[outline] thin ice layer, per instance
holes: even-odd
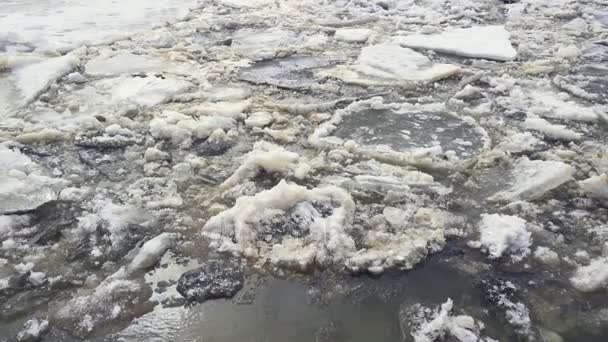
[[[336,111],[332,118],[315,130],[308,140],[319,148],[334,148],[342,146],[352,152],[383,161],[405,165],[422,165],[441,168],[453,168],[460,167],[475,159],[479,153],[489,147],[489,140],[485,131],[471,117],[460,117],[448,112],[442,104],[425,104],[393,103],[385,104],[381,98],[373,98],[369,100],[355,102],[344,109]]]
[[[423,35],[414,35],[399,37],[396,41],[402,46],[411,48],[433,50],[439,52],[466,57],[481,58],[502,61],[511,61],[515,59],[517,55],[517,51],[512,47],[510,40],[510,33],[502,26],[480,26],[461,29],[451,29],[439,34]]]
[[[369,46],[363,48],[355,64],[348,67],[341,66],[330,72],[328,74],[341,79],[349,83],[365,85],[408,85],[414,82],[430,82],[439,80],[453,75],[461,71],[458,66],[449,64],[433,63],[429,58],[408,48],[401,47],[397,44],[387,43]]]
[[[190,7],[196,4],[196,0],[148,0],[110,1],[96,2],[93,6],[90,1],[78,0],[51,0],[49,1],[11,1],[0,6],[0,41],[5,41],[21,44],[25,43],[44,50],[68,50],[85,44],[92,45],[115,40],[125,37],[137,31],[164,23],[187,14]]]
[[[159,71],[164,64],[162,60],[146,55],[138,55],[130,53],[120,53],[110,56],[100,56],[93,59],[86,63],[85,68],[86,73],[93,76],[116,76],[128,73],[138,73]]]
[[[508,189],[500,192],[491,197],[490,200],[497,201],[533,200],[542,197],[546,192],[551,190],[570,180],[575,171],[575,168],[563,162],[555,161],[530,160],[526,157],[521,157],[515,163],[512,173],[514,179]]]

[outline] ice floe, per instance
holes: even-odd
[[[0,145],[0,213],[27,211],[35,208],[57,197],[59,191],[66,186],[66,181],[60,178],[54,178],[39,173],[37,165],[27,156],[20,152],[17,148],[13,149]]]
[[[218,249],[237,253],[252,257],[267,257],[272,263],[280,264],[298,269],[305,269],[313,264],[326,265],[346,259],[355,251],[354,240],[347,233],[350,228],[354,207],[354,202],[348,193],[336,187],[329,187],[310,189],[282,181],[273,188],[259,193],[254,196],[244,196],[237,199],[235,206],[213,217],[204,225],[203,234],[211,239]],[[280,232],[290,226],[285,226],[281,217],[287,214],[294,215],[292,231]],[[279,240],[272,245],[274,238]],[[278,231],[273,232],[275,224]]]
[[[310,136],[309,141],[319,148],[334,148],[342,146],[348,150],[365,156],[392,163],[454,168],[466,165],[475,159],[477,154],[489,147],[489,139],[486,132],[471,117],[460,117],[446,110],[443,104],[384,103],[381,98],[373,98],[369,100],[358,101],[341,110],[336,111],[332,118],[323,124]]]
[[[543,196],[547,192],[570,180],[575,172],[575,168],[563,162],[557,161],[531,160],[526,157],[521,157],[515,161],[514,165],[512,185],[508,189],[495,194],[489,199],[497,201],[533,200]]]
[[[63,56],[51,58],[40,62],[26,65],[18,68],[12,73],[15,80],[15,84],[20,93],[23,103],[26,104],[36,99],[36,97],[46,90],[51,84],[61,77],[69,73],[80,63],[80,59],[77,53],[70,53]]]
[[[450,64],[434,63],[427,57],[415,51],[393,43],[386,43],[382,44],[367,46],[363,48],[355,64],[348,66],[341,66],[325,74],[336,77],[348,83],[364,85],[391,85],[411,87],[413,82],[433,82],[451,76],[460,72],[460,67]]]
[[[480,58],[503,61],[511,61],[515,59],[517,55],[517,51],[512,47],[510,40],[510,33],[502,26],[477,26],[461,29],[449,29],[439,34],[419,35],[413,35],[398,37],[396,40],[401,46],[418,49],[426,49],[465,57]]]

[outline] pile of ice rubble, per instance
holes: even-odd
[[[144,274],[159,271],[158,263],[191,265],[183,259],[205,261],[168,278],[170,302],[197,301],[233,296],[243,285],[243,270],[306,272],[320,269],[344,273],[380,273],[422,267],[433,253],[450,260],[450,246],[463,247],[464,263],[483,263],[488,273],[534,273],[533,278],[489,286],[494,306],[500,309],[517,336],[534,338],[542,312],[531,307],[534,301],[516,300],[503,293],[547,283],[573,295],[572,308],[588,302],[585,293],[608,290],[608,152],[606,148],[608,32],[605,14],[595,13],[602,1],[506,1],[504,6],[494,1],[253,1],[216,0],[197,7],[183,20],[138,33],[101,38],[93,32],[72,41],[38,42],[34,27],[21,40],[1,35],[0,75],[10,86],[0,94],[13,102],[0,116],[0,302],[10,304],[5,317],[28,315],[38,306],[49,304],[53,312],[30,319],[18,338],[27,341],[55,326],[81,337],[112,330],[151,310],[157,294]],[[453,314],[451,299],[436,310],[419,307],[407,313],[407,335],[419,342],[450,338],[460,341],[494,341],[480,335],[485,325],[469,316]],[[29,294],[44,293],[31,309],[24,304]],[[0,29],[9,17],[0,16]]]
[[[462,342],[493,342],[498,340],[487,337],[481,336],[481,332],[484,328],[484,324],[467,315],[453,316],[453,302],[450,298],[438,308],[433,309],[417,304],[410,307],[403,307],[400,312],[400,318],[404,335],[406,341],[411,340],[415,342],[431,342],[451,338],[455,341]]]

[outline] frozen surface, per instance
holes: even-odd
[[[104,1],[98,2],[93,6],[87,1],[77,0],[21,1],[8,0],[3,3],[0,10],[0,41],[8,40],[12,44],[29,44],[42,50],[67,50],[86,44],[95,44],[123,38],[139,30],[153,26],[165,21],[171,21],[188,13],[188,7],[197,4],[192,0],[168,0]]]
[[[605,258],[599,258],[591,261],[589,265],[585,266],[580,266],[575,272],[571,279],[570,279],[573,286],[580,291],[585,292],[590,292],[597,291],[604,288],[608,285],[608,260]]]
[[[322,265],[340,261],[349,257],[354,251],[354,242],[348,234],[354,204],[349,194],[339,188],[331,187],[310,189],[282,181],[272,189],[251,196],[243,196],[238,199],[235,206],[210,219],[203,228],[203,234],[214,240],[220,250],[224,250],[260,257],[267,253],[271,262],[302,269],[308,267],[314,262]],[[304,222],[296,221],[297,229],[302,229],[307,238],[300,238],[294,233],[278,236],[279,242],[273,245],[262,243],[261,248],[258,247],[268,233],[264,233],[264,224],[272,224],[273,217],[284,214],[291,209],[304,211],[299,215]],[[315,203],[324,206],[332,205],[333,201],[339,206],[332,209],[329,214],[324,214],[310,204]]]
[[[511,34],[506,30],[504,26],[476,26],[471,28],[459,29],[448,29],[442,33],[438,34],[422,35],[412,35],[397,38],[397,42],[404,47],[433,50],[444,53],[457,55],[465,57],[480,58],[503,61],[511,61],[515,59],[517,55],[517,51],[513,48],[509,39]]]
[[[141,73],[159,71],[163,65],[163,61],[156,58],[143,55],[137,55],[129,53],[121,53],[111,56],[98,57],[89,61],[85,66],[86,73],[93,76],[117,76],[128,73]]]
[[[28,157],[24,155],[20,152],[0,145],[0,213],[13,212],[33,209],[38,206],[55,198],[58,192],[63,186],[63,181],[60,179],[55,179],[38,173],[37,165]]]
[[[395,104],[384,104],[381,99],[372,99],[354,103],[342,110],[337,111],[331,119],[319,127],[310,138],[311,142],[321,147],[334,147],[342,145],[351,150],[373,158],[408,164],[424,164],[440,166],[446,165],[446,160],[451,161],[454,168],[459,164],[465,164],[476,157],[477,153],[486,148],[488,141],[486,132],[469,118],[462,118],[448,112],[442,104],[416,105],[407,103]]]
[[[605,259],[608,254],[606,191],[608,51],[604,1],[324,0],[107,1],[96,3],[72,0],[0,1],[0,272],[1,340],[15,340],[19,333],[49,321],[42,340],[128,340],[132,342],[210,340],[221,342],[244,340],[287,341],[493,341],[581,341],[606,341]],[[407,47],[413,41],[434,46]]]
[[[461,70],[458,66],[440,63],[434,63],[427,57],[411,49],[402,47],[397,44],[389,43],[367,46],[363,48],[355,64],[349,67],[340,67],[329,74],[342,79],[346,82],[350,83],[366,85],[400,85],[405,86],[414,82],[429,82],[436,81],[456,74]]]
[[[513,180],[510,188],[504,191],[499,192],[492,197],[493,200],[508,201],[518,200],[537,199],[547,192],[570,180],[575,171],[573,167],[562,162],[556,161],[528,160],[530,159],[523,157],[515,161],[513,172]]]

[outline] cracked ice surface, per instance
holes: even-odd
[[[608,137],[605,126],[608,118],[608,30],[604,0],[497,0],[279,0],[24,1],[0,0],[0,308],[0,339],[174,341],[206,340],[329,341],[561,341],[606,340],[608,229]]]

